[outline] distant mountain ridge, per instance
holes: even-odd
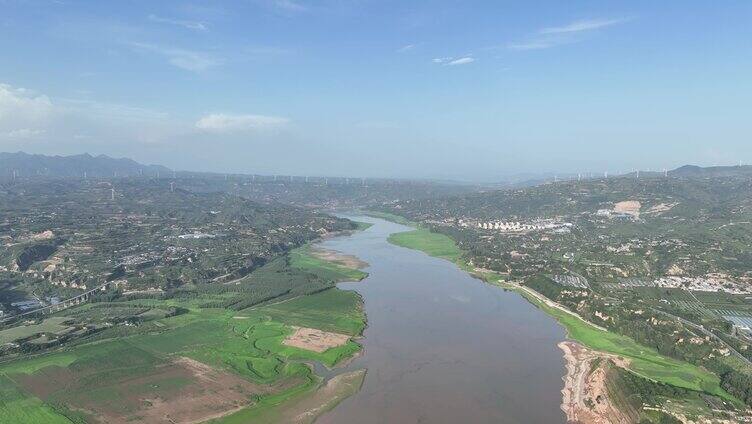
[[[87,153],[78,155],[64,156],[50,156],[39,154],[28,154],[24,152],[8,153],[0,152],[0,176],[12,176],[14,171],[18,177],[25,176],[80,177],[86,176],[95,177],[129,176],[167,174],[172,172],[169,168],[159,165],[145,165],[128,158],[114,158],[104,155],[93,156]]]
[[[752,166],[748,165],[724,166],[718,166],[704,167],[693,165],[685,165],[668,172],[670,175],[678,177],[709,177],[732,176],[748,176],[752,175]]]
[[[611,178],[635,178],[638,171],[640,178],[662,177],[665,175],[676,178],[685,178],[689,179],[698,178],[735,177],[752,177],[752,165],[740,165],[714,166],[706,167],[687,164],[672,170],[659,171],[651,170],[643,170],[619,174],[611,174]],[[556,179],[553,173],[544,174],[525,180],[522,179],[509,181],[505,183],[508,188],[522,188],[531,187],[552,182]],[[584,173],[580,174],[565,173],[557,175],[560,181],[574,180],[580,177],[585,180],[594,178],[599,179],[605,174]]]
[[[106,155],[93,156],[87,153],[67,156],[37,154],[0,152],[0,178],[13,176],[14,171],[18,177],[40,176],[57,177],[93,177],[116,177],[170,175],[174,172],[165,166],[141,164],[129,158],[113,158]],[[705,167],[688,164],[666,172],[670,176],[680,178],[702,178],[740,176],[752,177],[752,165],[717,166]],[[487,183],[488,189],[511,188],[524,188],[547,183],[556,179],[556,174],[549,172],[547,173],[537,173],[520,174],[495,183]],[[640,171],[640,177],[662,176],[665,172],[653,171]],[[558,180],[570,180],[578,178],[577,174],[569,173],[558,174]],[[185,175],[225,175],[217,173],[181,171]],[[613,176],[634,177],[635,172]],[[593,178],[592,174],[581,174],[584,179]],[[445,184],[449,183],[444,181],[436,182]],[[452,182],[448,185],[462,184]]]

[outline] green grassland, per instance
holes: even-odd
[[[462,251],[457,247],[455,242],[447,236],[442,234],[432,232],[428,229],[424,228],[420,228],[412,231],[391,234],[388,238],[389,242],[399,246],[422,251],[431,256],[442,258],[458,264],[462,256]]]
[[[382,219],[399,224],[410,226],[416,226],[417,224],[413,222],[402,216],[386,212],[378,211],[366,211],[363,213],[367,216],[369,216]]]
[[[612,402],[621,411],[625,413],[635,422],[666,423],[678,423],[679,421],[668,419],[669,415],[664,412],[643,408],[644,405],[661,405],[664,411],[670,411],[672,415],[679,414],[694,422],[700,421],[700,416],[706,419],[712,416],[720,422],[729,422],[728,407],[716,401],[712,401],[712,410],[708,411],[708,403],[709,397],[700,392],[684,389],[647,380],[617,366],[611,361],[604,361],[598,366],[604,369],[607,375],[607,390]]]
[[[292,325],[322,329],[323,330],[356,336],[361,334],[365,326],[364,317],[362,309],[362,301],[359,294],[353,291],[333,290],[328,290],[309,296],[301,297],[263,307],[263,312],[274,321]],[[241,311],[242,315],[246,311]]]
[[[356,230],[361,231],[363,231],[369,228],[374,224],[365,222],[357,221],[353,221],[356,225]]]
[[[325,285],[323,290],[275,302],[268,302],[240,310],[218,307],[207,308],[205,304],[226,298],[224,293],[193,293],[189,298],[141,299],[107,303],[107,308],[115,311],[139,308],[165,310],[178,306],[184,308],[183,314],[167,317],[156,316],[140,325],[116,325],[47,353],[24,357],[0,364],[0,422],[27,423],[77,422],[82,414],[72,412],[62,405],[92,405],[136,417],[138,412],[131,403],[119,401],[130,396],[135,389],[151,398],[175,391],[196,381],[173,378],[133,387],[123,383],[136,378],[149,378],[155,371],[169,365],[176,357],[188,357],[239,376],[253,383],[284,388],[250,400],[252,406],[241,411],[240,416],[227,417],[228,422],[247,416],[265,416],[284,407],[288,400],[306,399],[316,393],[322,382],[305,363],[318,362],[331,368],[361,350],[355,340],[320,353],[283,345],[283,341],[293,330],[292,326],[303,326],[358,336],[366,325],[360,295]],[[314,258],[302,249],[291,253],[287,272],[310,275],[300,282],[306,285],[311,278],[330,281],[350,281],[364,278],[364,273]],[[61,370],[75,378],[73,383],[46,390],[43,400],[28,392],[22,382],[46,377]],[[89,314],[96,318],[112,318],[101,307],[85,305],[64,312],[81,320]],[[54,317],[41,324],[53,330],[63,323],[66,317]],[[282,270],[274,268],[278,277]],[[240,297],[242,291],[231,294]]]
[[[517,290],[529,301],[556,319],[567,331],[569,337],[594,350],[615,354],[630,360],[630,369],[637,374],[646,379],[696,391],[703,392],[717,396],[733,402],[739,402],[721,388],[719,378],[713,374],[687,362],[680,361],[658,354],[655,350],[639,344],[630,338],[600,329],[576,316],[558,309],[550,307],[523,290]]]
[[[64,324],[70,320],[69,318],[55,317],[46,319],[39,324],[23,325],[0,331],[0,345],[19,339],[27,338],[40,333],[58,333],[64,331],[70,327]]]
[[[500,278],[498,274],[491,272],[476,269],[465,260],[463,253],[459,248],[453,239],[446,235],[434,232],[426,228],[421,228],[411,231],[391,234],[388,238],[389,242],[395,245],[424,252],[430,256],[441,258],[452,262],[465,271],[476,277],[486,281],[497,280]]]
[[[350,268],[318,258],[310,254],[310,247],[301,247],[290,252],[290,264],[292,267],[314,273],[322,278],[337,281],[360,281],[366,277],[368,274],[357,269]]]
[[[721,388],[719,377],[694,365],[666,357],[647,347],[638,344],[630,338],[600,329],[573,315],[546,305],[528,293],[511,285],[501,283],[504,287],[514,289],[524,296],[531,302],[553,317],[566,328],[569,337],[595,350],[623,356],[631,361],[631,368],[635,373],[651,380],[679,387],[715,395],[738,404],[738,400],[734,398]],[[430,255],[448,260],[458,264],[461,268],[472,272],[462,257],[462,252],[451,238],[442,234],[434,233],[427,229],[421,228],[416,230],[389,235],[388,241],[396,245],[422,251]],[[499,276],[479,275],[490,282],[499,282]]]
[[[17,388],[11,380],[4,376],[0,375],[0,422],[7,423],[47,423],[51,424],[64,423],[70,424],[72,422],[67,418],[57,413],[54,409],[49,406],[44,404],[40,399],[28,395]]]

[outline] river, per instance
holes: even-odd
[[[374,224],[370,228],[347,237],[330,239],[321,243],[322,247],[354,255],[369,263],[367,279],[357,283],[341,283],[339,288],[357,291],[363,296],[368,325],[362,340],[363,354],[344,368],[333,372],[364,368],[368,370],[362,390],[316,420],[317,424],[422,423],[525,423],[564,423],[565,419],[560,407],[564,359],[556,345],[566,337],[563,329],[551,318],[518,295],[475,279],[450,262],[387,243],[387,238],[390,233],[408,231],[412,228],[369,217],[347,216],[352,219]]]

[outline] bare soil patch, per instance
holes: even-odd
[[[235,375],[223,371],[219,371],[205,364],[186,357],[181,357],[172,362],[177,366],[188,372],[195,380],[194,384],[174,393],[170,396],[161,396],[151,399],[143,399],[152,405],[143,414],[149,422],[165,422],[196,423],[230,414],[249,405],[251,395],[269,393],[269,388],[251,383]]]
[[[567,373],[563,378],[564,382],[562,408],[569,423],[592,424],[612,423],[617,424],[629,424],[633,421],[628,415],[617,409],[611,401],[606,385],[606,369],[602,366],[593,367],[595,359],[605,359],[610,360],[619,367],[628,367],[628,361],[620,357],[591,350],[578,343],[571,341],[564,341],[558,345],[564,352]]]
[[[631,200],[624,201],[618,202],[614,205],[614,212],[628,214],[638,218],[640,214],[641,204],[639,201]]]
[[[344,345],[350,338],[350,336],[342,334],[322,331],[317,329],[302,327],[292,327],[296,330],[282,342],[286,345],[320,353],[324,352],[328,349]]]
[[[224,416],[251,405],[253,396],[276,392],[282,389],[281,385],[270,386],[255,384],[238,376],[186,357],[180,357],[158,366],[147,373],[131,377],[117,377],[109,380],[64,368],[50,367],[32,375],[19,375],[14,377],[22,387],[45,401],[64,403],[72,409],[87,413],[95,420],[103,423],[124,424],[134,422],[157,423],[197,423]],[[291,385],[290,380],[280,384]]]
[[[362,269],[368,266],[369,264],[352,255],[348,255],[340,252],[319,247],[315,247],[310,250],[310,254],[316,258],[331,262],[349,268],[358,269]]]

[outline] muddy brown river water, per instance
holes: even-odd
[[[349,236],[323,241],[322,247],[354,255],[369,263],[369,277],[361,282],[340,284],[340,288],[358,291],[363,297],[369,324],[362,340],[364,354],[344,368],[333,372],[363,368],[368,370],[362,390],[317,420],[317,424],[424,423],[525,423],[564,423],[565,419],[560,407],[564,360],[556,344],[566,338],[563,329],[551,318],[518,295],[475,279],[448,261],[430,257],[423,253],[388,244],[387,238],[390,233],[408,231],[412,228],[369,217],[349,216],[349,218],[375,224],[367,230]]]

